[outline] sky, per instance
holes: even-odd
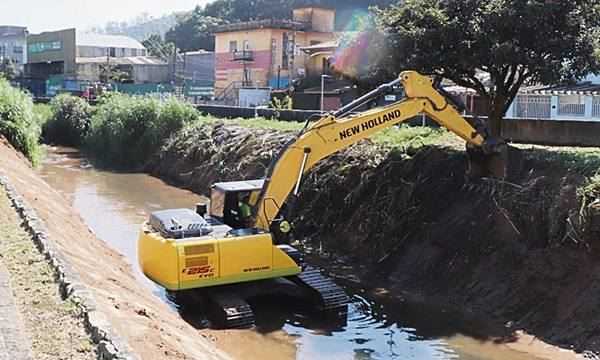
[[[110,21],[125,21],[130,20],[143,13],[156,17],[178,11],[193,9],[197,5],[204,5],[211,0],[0,0],[0,25],[10,25],[27,26],[31,34],[35,33],[74,27],[80,30],[86,30],[93,26],[101,26]]]

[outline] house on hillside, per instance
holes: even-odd
[[[238,95],[241,88],[285,89],[289,87],[294,79],[306,76],[308,56],[300,48],[334,40],[335,10],[318,6],[294,8],[292,20],[274,19],[246,22],[224,25],[217,28],[215,42],[215,91],[217,99],[236,104],[239,102]]]
[[[106,74],[108,69],[113,73],[123,74],[122,78],[127,84],[122,89],[129,89],[134,92],[140,92],[142,87],[150,91],[159,84],[169,82],[169,65],[159,58],[147,56],[147,51],[141,43],[127,36],[77,33],[75,29],[68,29],[59,31],[47,32],[27,36],[27,53],[26,76],[31,80],[45,83],[45,96],[52,96],[61,91],[79,92],[90,83],[99,82],[102,78],[101,74]]]

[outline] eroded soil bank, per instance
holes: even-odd
[[[99,310],[105,314],[115,331],[127,341],[137,355],[142,359],[225,359],[229,358],[194,328],[185,322],[163,302],[134,277],[134,273],[125,258],[96,237],[69,203],[60,193],[49,186],[31,166],[27,160],[2,138],[0,138],[0,173],[7,178],[17,191],[36,212],[45,225],[52,240],[68,262],[80,275],[82,281],[93,294]],[[77,336],[70,339],[73,349],[77,349]],[[63,358],[69,354],[61,354]]]
[[[406,294],[456,305],[462,309],[491,316],[504,325],[508,334],[521,330],[551,343],[581,351],[600,351],[600,318],[596,300],[600,297],[600,259],[598,255],[595,202],[589,193],[584,204],[577,190],[586,183],[585,173],[570,169],[546,150],[525,151],[523,167],[517,179],[510,183],[488,179],[469,181],[465,178],[466,159],[462,149],[425,146],[413,151],[390,150],[366,141],[320,163],[304,181],[295,218],[298,236],[319,244],[353,267],[362,282],[387,289],[392,295]],[[155,156],[145,168],[148,172],[203,194],[214,181],[261,178],[272,157],[293,134],[273,131],[212,124],[187,129],[168,142],[161,153]]]

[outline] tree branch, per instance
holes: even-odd
[[[509,88],[507,100],[503,108],[503,112],[506,113],[517,95],[520,88],[523,84],[531,75],[525,68],[526,67],[521,67],[519,70],[514,72],[513,78],[516,77],[516,81],[514,81],[511,88]]]

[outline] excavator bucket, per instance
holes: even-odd
[[[510,146],[503,142],[486,140],[486,143],[480,147],[467,144],[468,167],[467,174],[469,178],[474,179],[485,177],[495,178],[510,181],[514,180],[518,176],[522,162],[522,157],[519,149]]]

